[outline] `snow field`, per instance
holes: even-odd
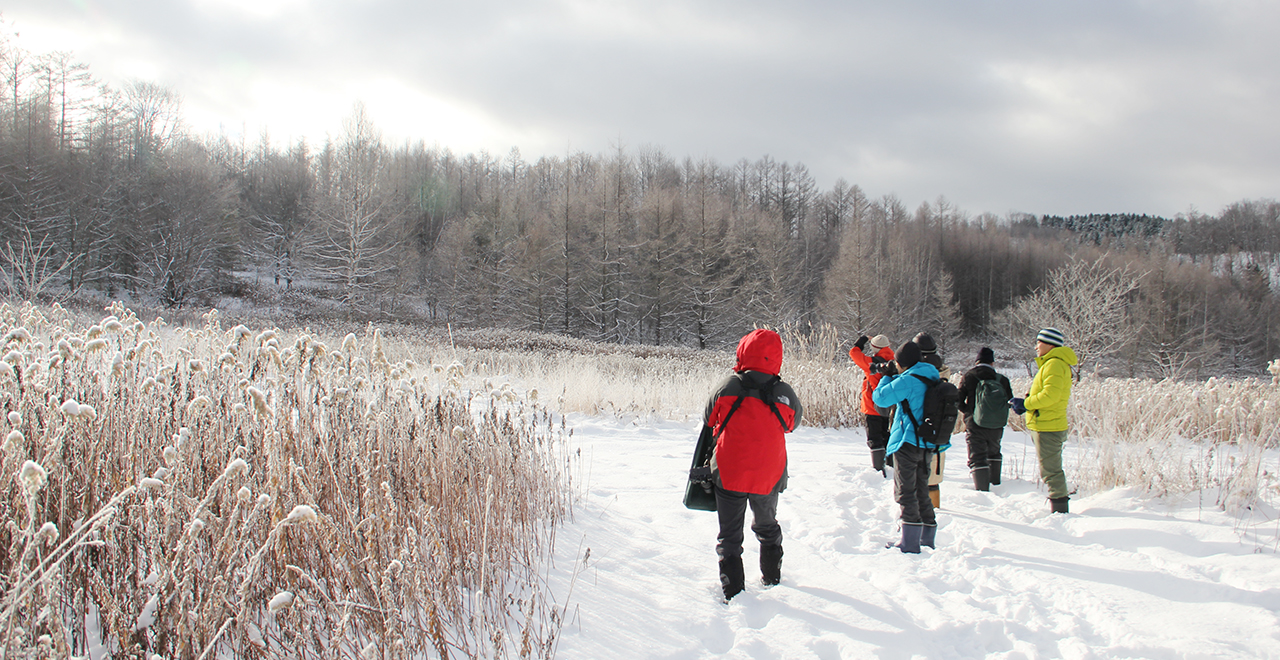
[[[720,601],[714,550],[717,527],[715,514],[684,509],[680,500],[697,426],[683,423],[641,424],[608,418],[573,416],[569,418],[589,476],[571,523],[560,532],[551,585],[556,598],[573,589],[557,658],[703,658],[1113,658],[1280,657],[1280,570],[1274,529],[1267,535],[1260,526],[1238,531],[1238,519],[1192,497],[1173,502],[1149,500],[1134,489],[1115,489],[1073,498],[1071,515],[1049,515],[1043,487],[1034,481],[1034,452],[1025,433],[1007,430],[1003,444],[1007,462],[1029,451],[1032,460],[990,492],[975,492],[968,478],[962,434],[953,437],[939,511],[938,549],[913,556],[883,547],[900,536],[891,482],[870,469],[862,431],[803,428],[789,436],[790,486],[780,499],[779,516],[785,535],[782,585],[766,589],[758,583],[758,547],[749,533],[744,556],[749,588],[726,605]],[[1067,446],[1068,466],[1081,448]]]

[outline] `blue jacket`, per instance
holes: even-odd
[[[910,406],[912,415],[919,419],[922,415],[926,384],[910,375],[915,374],[935,381],[940,377],[937,368],[930,364],[922,361],[896,376],[888,376],[882,379],[872,394],[873,401],[878,406],[885,408],[898,404],[900,409],[894,414],[886,455],[893,455],[905,442],[917,446],[923,446],[917,435],[910,419],[901,409],[903,402]],[[937,448],[941,451],[949,447],[949,443]]]

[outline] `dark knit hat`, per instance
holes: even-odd
[[[912,341],[904,344],[898,350],[896,354],[895,359],[901,369],[905,370],[915,365],[920,361],[922,354],[919,345]]]
[[[986,364],[990,365],[994,364],[994,357],[993,350],[989,347],[983,347],[980,348],[977,354],[976,363],[981,364]]]
[[[1065,338],[1063,333],[1058,329],[1051,327],[1046,327],[1039,332],[1037,336],[1037,340],[1053,346],[1062,347],[1065,343]]]
[[[921,352],[926,354],[931,353],[936,353],[937,349],[937,344],[930,334],[922,332],[916,335],[912,341],[920,348]]]

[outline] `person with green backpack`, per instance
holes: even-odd
[[[960,399],[959,407],[966,430],[968,453],[968,462],[975,489],[979,491],[990,491],[990,485],[1000,485],[1002,464],[1001,444],[1004,428],[1008,421],[1011,400],[1014,394],[1009,379],[995,370],[993,349],[984,346],[979,349],[974,367],[964,374],[959,385]]]

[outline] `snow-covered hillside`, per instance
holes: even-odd
[[[581,449],[582,463],[576,478],[583,492],[570,525],[558,534],[556,565],[551,576],[555,598],[569,605],[556,656],[565,660],[743,658],[1257,658],[1280,657],[1280,557],[1277,553],[1277,521],[1265,522],[1255,513],[1249,524],[1193,497],[1175,503],[1147,499],[1128,489],[1075,496],[1071,515],[1049,515],[1043,487],[1036,484],[1034,452],[1025,433],[1005,432],[1005,484],[977,493],[968,482],[962,434],[955,437],[943,484],[937,549],[913,557],[883,546],[899,535],[891,482],[869,469],[863,431],[804,428],[789,436],[790,488],[780,497],[779,516],[785,534],[782,584],[765,590],[758,581],[757,549],[749,531],[745,557],[749,589],[728,604],[720,602],[714,551],[716,515],[683,509],[680,498],[697,428],[687,423],[646,424],[574,415],[572,444]]]

